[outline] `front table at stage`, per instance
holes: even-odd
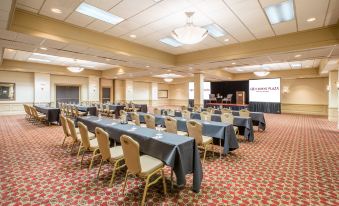
[[[150,129],[128,124],[120,124],[119,120],[115,120],[107,118],[101,118],[94,116],[88,116],[84,117],[79,117],[77,121],[83,122],[88,128],[93,133],[96,127],[102,127],[109,135],[110,139],[120,143],[120,136],[124,134],[130,136],[140,144],[140,151],[143,153],[161,160],[167,165],[171,167],[176,175],[178,185],[185,185],[186,181],[185,176],[188,174],[193,173],[193,186],[192,190],[195,192],[199,192],[203,176],[203,172],[198,149],[194,139],[170,133],[162,132],[160,137],[158,130]]]
[[[220,140],[224,140],[224,144],[223,146],[224,148],[223,153],[226,154],[238,148],[240,148],[239,147],[233,127],[233,126],[234,125],[217,122],[209,121],[195,120],[201,123],[203,127],[202,130],[202,134],[208,136],[216,138]],[[177,130],[180,131],[187,132],[187,120],[181,117],[174,117],[177,121]],[[155,124],[165,126],[165,116],[159,115],[155,115]],[[146,113],[138,112],[140,121],[142,123],[145,123],[144,116]],[[128,115],[128,119],[131,120],[131,117],[129,112]]]

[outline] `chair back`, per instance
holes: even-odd
[[[64,115],[60,115],[60,120],[63,130],[64,133],[66,137],[70,136],[70,132],[68,126],[66,118]]]
[[[76,132],[75,125],[72,119],[68,118],[66,119],[70,133],[70,135],[75,143],[76,142],[78,141]]]
[[[226,96],[227,99],[232,99],[233,94],[227,94],[227,98]]]
[[[123,153],[126,165],[128,169],[128,171],[134,174],[137,174],[141,172],[140,154],[139,151],[139,143],[134,140],[130,137],[126,135],[122,135],[120,138],[121,146],[122,144]]]
[[[213,108],[212,107],[208,107],[207,109],[206,107],[206,111],[210,113],[212,112]]]
[[[232,110],[227,108],[222,108],[221,111],[222,114],[227,113],[232,113]]]
[[[244,117],[249,117],[250,116],[250,112],[246,109],[241,109],[239,112],[239,116]]]
[[[204,111],[200,113],[201,119],[202,120],[207,121],[211,121],[211,114],[209,112],[205,111]]]
[[[109,137],[108,133],[103,130],[102,128],[96,127],[95,129],[95,133],[97,140],[100,152],[101,155],[103,160],[105,160],[109,161],[111,159],[110,146]]]
[[[187,106],[181,106],[181,110],[184,111],[188,109]]]
[[[153,111],[154,115],[161,115],[161,110],[158,108],[154,108]]]
[[[152,115],[148,114],[147,113],[144,117],[146,124],[147,128],[154,129],[155,129],[155,117]]]
[[[38,114],[36,108],[32,107],[31,106],[31,111],[33,116],[36,118],[38,117]]]
[[[33,116],[32,109],[31,111],[31,106],[27,105],[27,110],[29,115],[32,116]]]
[[[201,108],[197,106],[194,106],[193,108],[193,112],[200,112],[201,110]]]
[[[231,124],[233,124],[234,120],[234,117],[232,113],[225,113],[221,114],[221,122]]]
[[[165,117],[165,122],[166,132],[177,134],[177,120],[175,118],[168,116]]]
[[[182,113],[182,117],[187,120],[189,120],[191,115],[191,113],[187,110],[183,110]]]
[[[86,149],[90,148],[91,144],[90,146],[90,142],[88,134],[88,129],[86,125],[81,122],[78,122],[78,125],[80,133],[82,144],[85,149]]]
[[[136,124],[134,125],[140,126],[140,121],[139,114],[137,112],[133,112],[131,113],[130,113],[132,121]]]
[[[119,111],[120,117],[122,115],[126,115],[127,117],[127,112],[125,110],[121,110]]]
[[[198,122],[193,120],[189,120],[189,122],[188,120],[186,124],[187,126],[188,134],[189,136],[194,138],[197,144],[197,145],[201,145],[202,143],[202,125]]]

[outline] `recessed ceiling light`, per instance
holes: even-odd
[[[211,24],[203,27],[208,30],[208,32],[211,36],[216,37],[214,38],[220,37],[225,35],[225,31],[219,26],[216,24]]]
[[[265,8],[264,7],[267,16],[269,20],[272,25],[275,24],[283,22],[289,21],[295,18],[294,15],[293,0],[288,0],[283,2],[269,6]]]
[[[167,70],[167,72],[171,72],[171,70]]]
[[[61,14],[63,12],[61,10],[56,8],[53,8],[50,10],[54,13]]]
[[[40,47],[41,50],[49,50],[45,47]]]
[[[229,41],[229,40],[228,38],[223,41],[227,42]]]
[[[151,66],[147,65],[146,68],[149,68]]]
[[[236,63],[237,62],[232,62],[232,65],[235,65]]]
[[[28,60],[33,61],[43,62],[47,63],[48,62],[52,62],[49,60],[44,59],[32,58],[28,58]]]
[[[313,18],[309,18],[308,17],[307,22],[312,22],[316,20],[316,18],[312,17]]]
[[[76,10],[78,12],[83,14],[100,20],[114,25],[119,23],[124,20],[123,18],[113,15],[113,14],[106,11],[98,8],[89,4],[83,2],[83,3],[80,4]]]
[[[104,59],[107,61],[110,61],[110,59],[108,58]]]
[[[192,70],[193,68],[194,67],[189,67],[189,70]]]
[[[132,38],[136,38],[136,35],[132,34],[129,36]]]
[[[160,39],[160,43],[161,42],[165,44],[169,45],[173,47],[177,47],[182,46],[182,44],[173,38],[169,37],[164,38]]]
[[[301,63],[292,63],[291,66],[292,68],[296,68],[301,67]]]
[[[298,54],[294,56],[295,58],[302,57],[300,56],[302,55]]]

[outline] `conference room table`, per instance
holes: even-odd
[[[38,105],[34,105],[34,106],[38,112],[45,114],[46,116],[47,121],[49,124],[57,122],[59,124],[60,109],[59,108],[55,108],[44,106]]]
[[[97,115],[97,108],[94,106],[77,106],[78,110],[81,111],[86,112],[90,115],[95,116]]]
[[[108,105],[110,110],[114,110],[115,116],[116,118],[120,117],[120,110],[124,110],[125,106],[126,105],[111,104],[109,105]]]
[[[231,124],[224,123],[212,121],[205,121],[197,119],[194,119],[197,121],[202,124],[203,128],[202,129],[202,134],[206,136],[208,136],[219,139],[224,141],[223,149],[223,153],[226,154],[238,148],[239,148],[235,132],[234,133],[233,125]],[[177,121],[177,130],[180,131],[187,132],[187,120],[181,117],[174,117]],[[165,127],[165,116],[159,115],[155,115],[155,121],[156,125],[160,125],[164,127]],[[139,119],[141,123],[145,123],[145,121],[144,117],[147,113],[138,112],[139,116]],[[128,120],[132,120],[129,112],[128,115]]]
[[[191,138],[169,133],[158,131],[151,129],[128,124],[121,124],[120,121],[108,118],[102,118],[95,116],[83,116],[85,117],[80,117],[76,120],[83,123],[88,127],[89,131],[94,132],[96,127],[101,127],[109,134],[109,138],[117,142],[120,142],[120,136],[124,134],[130,136],[139,143],[141,152],[161,160],[167,165],[171,167],[176,175],[177,185],[181,186],[186,184],[185,176],[188,174],[193,173],[193,184],[192,189],[195,193],[200,191],[203,174],[199,151],[194,138]]]

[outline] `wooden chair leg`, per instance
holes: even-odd
[[[203,162],[204,165],[207,149],[207,148],[205,144],[204,149]]]
[[[82,143],[81,143],[78,150],[77,157],[78,159],[80,154],[80,153],[83,148],[82,145]]]
[[[98,149],[97,149],[93,151],[91,160],[88,170],[90,170],[91,169],[93,165],[94,159],[96,156],[96,152],[100,150]]]
[[[84,150],[82,156],[80,163],[80,170],[82,167],[83,159],[86,152]]]
[[[66,139],[67,138],[66,134],[64,138],[61,146],[63,147]]]
[[[116,161],[113,168],[112,176],[110,182],[109,187],[112,187],[114,181],[115,175],[117,168],[117,166],[119,162],[117,161]]]

